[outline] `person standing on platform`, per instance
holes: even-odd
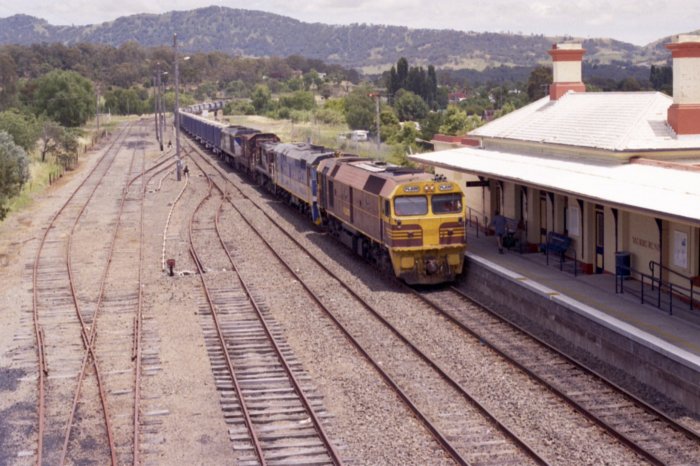
[[[503,238],[506,232],[506,228],[507,222],[505,217],[501,215],[498,209],[497,209],[491,222],[489,226],[494,230],[496,236],[499,254],[503,254]]]

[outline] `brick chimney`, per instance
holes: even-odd
[[[672,42],[666,46],[671,51],[673,59],[673,104],[669,107],[667,116],[668,122],[677,135],[700,134],[700,35],[679,35],[673,37]]]
[[[585,92],[585,86],[582,81],[582,58],[585,52],[580,43],[562,43],[558,44],[554,44],[552,49],[547,52],[552,56],[553,66],[553,83],[550,87],[550,100],[557,100],[568,91],[581,92]]]

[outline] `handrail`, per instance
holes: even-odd
[[[682,278],[687,280],[692,283],[694,277],[687,276],[655,261],[651,260],[649,263],[649,267],[652,273],[652,276],[655,276],[655,267],[658,266],[662,271],[665,270]]]
[[[663,280],[661,276],[657,277],[654,272],[654,268],[651,263],[661,265],[650,260],[651,275],[644,273],[629,266],[620,265],[616,266],[616,293],[624,293],[624,279],[635,274],[639,276],[641,285],[641,303],[645,304],[644,286],[648,278],[652,291],[656,291],[656,307],[660,309],[662,292],[668,289],[669,307],[669,314],[673,315],[673,304],[674,290],[676,296],[680,296],[688,298],[689,308],[692,311],[696,302],[695,295],[694,284],[692,278],[688,278],[691,286],[687,287]],[[682,274],[671,270],[673,272],[684,277]],[[679,291],[685,292],[688,294],[679,293]],[[622,273],[623,271],[628,273]]]

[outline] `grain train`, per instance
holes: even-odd
[[[457,184],[421,171],[347,154],[306,143],[282,143],[276,135],[241,126],[227,125],[185,112],[181,114],[181,127],[189,135],[240,171],[249,175],[260,185],[286,200],[306,214],[317,224],[326,226],[329,233],[381,269],[390,271],[408,284],[435,284],[452,281],[462,270],[466,245],[464,195]]]

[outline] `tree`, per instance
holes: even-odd
[[[89,117],[94,114],[94,94],[92,84],[85,78],[73,71],[53,70],[36,81],[36,90],[33,97],[35,113],[40,114],[45,112],[48,117],[67,127],[76,127],[85,123]]]
[[[673,84],[672,67],[668,66],[658,66],[652,65],[651,67],[649,80],[654,90],[663,92],[669,95],[673,95]]]
[[[255,109],[257,113],[261,113],[265,111],[270,105],[271,99],[271,93],[269,89],[266,85],[257,85],[253,91],[251,95],[252,104]]]
[[[527,92],[530,102],[537,100],[545,96],[547,87],[551,84],[553,80],[551,67],[539,65],[533,69],[528,79],[527,86]]]
[[[457,106],[451,104],[446,111],[444,117],[444,121],[440,129],[440,133],[450,135],[462,135],[482,125],[483,123],[482,119],[476,115],[468,115]]]
[[[282,96],[279,101],[281,107],[285,107],[296,110],[312,110],[316,106],[314,96],[311,92],[299,90],[290,95]]]
[[[401,57],[397,62],[396,73],[396,80],[397,90],[402,88],[406,88],[409,71],[408,61],[405,57]]]
[[[18,110],[14,109],[0,113],[0,131],[4,131],[10,135],[13,139],[14,143],[23,148],[27,152],[32,150],[39,136],[39,126],[34,115],[20,113]]]
[[[358,87],[351,92],[345,99],[345,111],[347,124],[354,130],[357,129],[368,130],[373,127],[375,116],[375,105],[371,97],[369,97],[370,89],[365,87]]]
[[[14,143],[11,136],[6,131],[0,131],[0,219],[3,219],[7,213],[7,209],[6,204],[9,199],[19,193],[22,187],[29,177],[28,163],[29,163],[26,153],[21,147]]]
[[[429,65],[427,75],[428,82],[427,83],[427,94],[425,97],[426,102],[431,109],[436,109],[437,102],[438,88],[438,83],[436,71],[434,65]]]
[[[44,120],[41,125],[41,129],[39,137],[40,145],[41,161],[45,162],[47,155],[52,155],[58,152],[61,139],[64,129],[57,123],[52,120]]]
[[[17,88],[16,83],[18,79],[16,65],[12,57],[9,53],[5,52],[6,53],[0,53],[0,112],[4,109],[12,107],[15,103],[17,98]]]
[[[381,111],[380,115],[381,131],[381,137],[382,141],[387,141],[392,142],[396,140],[396,136],[401,129],[400,123],[398,118],[394,112],[389,108]]]
[[[443,123],[443,118],[442,113],[436,112],[430,112],[424,119],[420,121],[421,132],[420,137],[425,140],[430,140],[440,131],[440,127]]]
[[[397,93],[394,106],[398,117],[400,121],[416,121],[425,118],[429,110],[428,106],[422,98],[411,91],[402,90]]]

